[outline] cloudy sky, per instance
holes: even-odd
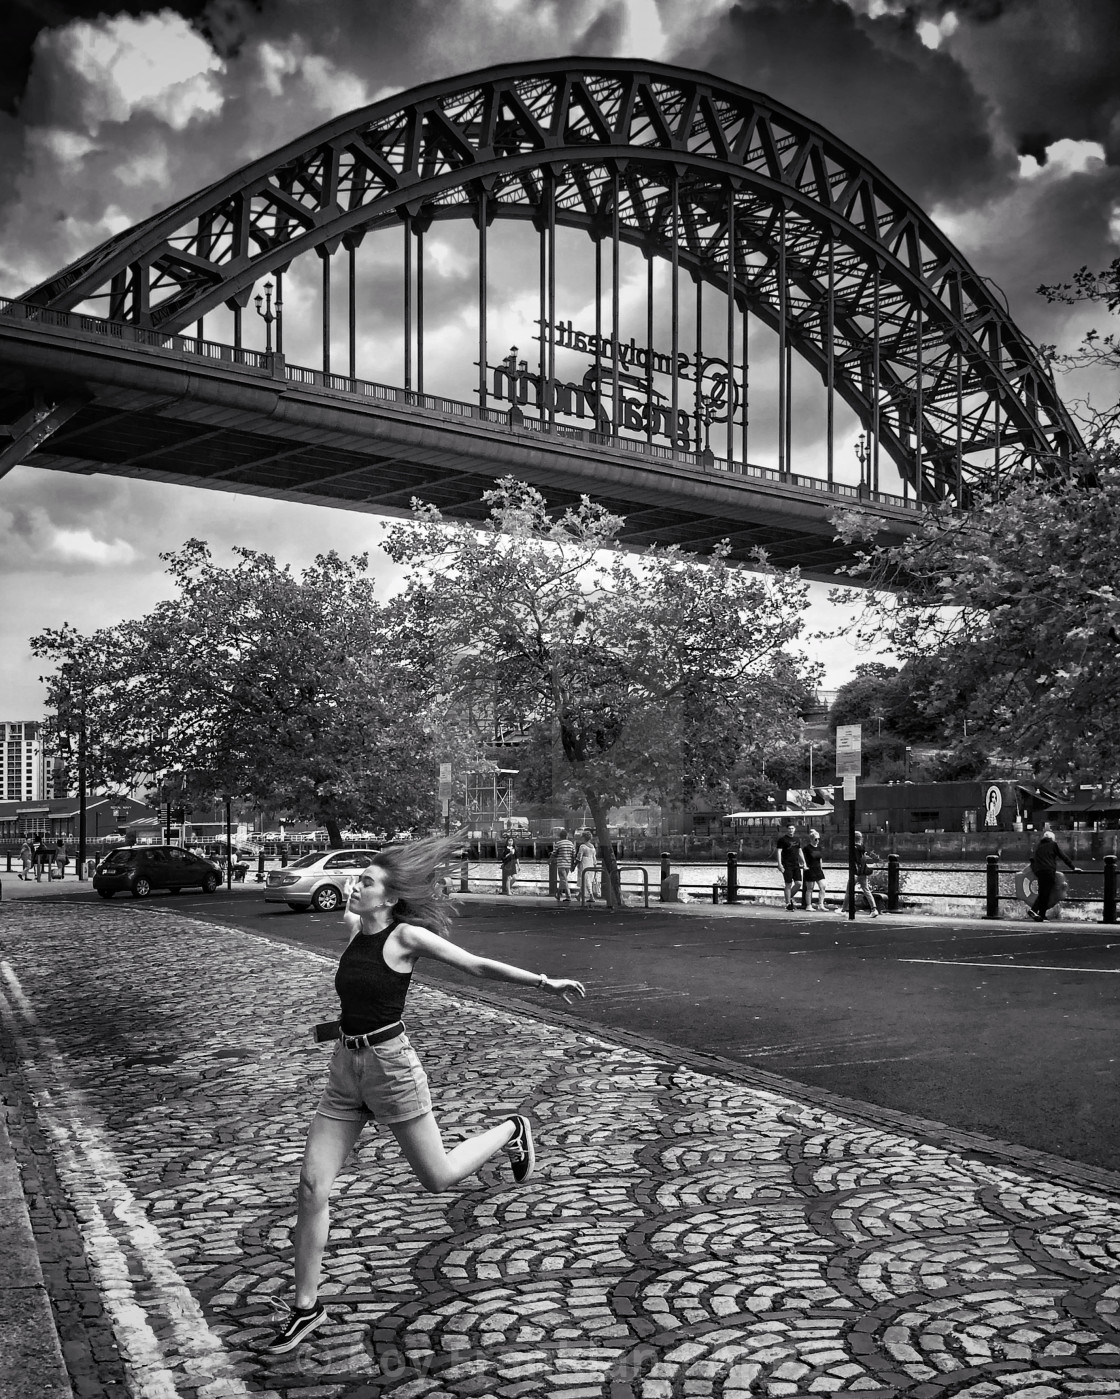
[[[136,0],[103,8],[92,0],[6,0],[0,66],[0,294],[17,295],[100,241],[339,113],[418,84],[498,62],[569,54],[631,56],[701,68],[768,94],[829,127],[920,201],[979,271],[999,284],[1017,321],[1036,340],[1072,348],[1093,319],[1086,312],[1048,306],[1035,292],[1040,282],[1062,280],[1084,264],[1101,268],[1120,252],[1120,49],[1118,0],[545,0],[185,0],[160,6]],[[376,550],[381,525],[371,517],[146,483],[75,477],[22,467],[0,480],[0,659],[0,719],[37,716],[43,704],[27,636],[65,618],[84,630],[143,612],[166,591],[158,554],[193,536],[208,539],[221,559],[240,542],[300,566],[322,549]],[[451,232],[432,243],[433,278],[449,287],[470,276]],[[841,683],[859,658],[840,644],[824,648],[829,684]],[[393,377],[371,344],[368,377]],[[375,572],[391,587],[389,566],[375,555]],[[821,587],[812,616],[827,619]],[[446,345],[463,329],[448,323]]]

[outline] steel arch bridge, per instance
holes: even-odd
[[[1042,358],[988,286],[910,198],[830,132],[756,92],[696,72],[631,61],[566,59],[504,66],[421,87],[334,120],[102,244],[7,307],[0,319],[0,362],[13,393],[33,394],[0,466],[35,448],[43,464],[158,475],[191,442],[146,447],[141,433],[123,462],[98,457],[89,370],[27,346],[33,332],[69,332],[172,356],[222,358],[204,336],[207,315],[232,312],[227,374],[255,371],[304,394],[357,390],[354,254],[367,235],[403,226],[403,402],[424,411],[424,233],[440,220],[471,219],[477,229],[478,383],[474,421],[491,429],[534,428],[533,452],[571,443],[556,375],[556,229],[582,229],[594,242],[598,406],[592,432],[574,435],[589,448],[624,448],[635,463],[643,445],[664,465],[723,470],[716,497],[735,475],[773,480],[789,504],[807,480],[792,471],[792,356],[819,373],[828,406],[823,468],[812,481],[819,509],[836,507],[834,404],[846,404],[866,432],[866,473],[858,494],[891,531],[906,529],[890,515],[946,499],[963,508],[1008,473],[1063,462],[1081,443]],[[680,271],[722,298],[717,341],[730,377],[726,460],[715,463],[706,437],[656,448],[653,409],[624,441],[619,367],[602,363],[619,354],[619,249],[628,243],[648,258],[646,388],[652,389],[655,260],[669,264],[669,362],[682,355]],[[488,354],[488,234],[497,219],[527,220],[540,238],[539,365],[520,367],[522,394],[512,413],[494,407],[493,354]],[[322,369],[297,371],[283,361],[282,279],[305,253],[322,259]],[[748,335],[753,320],[777,337],[777,472],[752,469]],[[244,346],[242,313],[265,281],[280,303],[276,345],[262,355]],[[332,261],[348,259],[348,376],[332,365]],[[315,497],[315,480],[254,479],[249,459],[218,480],[203,472],[196,483]],[[379,496],[356,465],[329,478],[356,482],[367,496],[322,501],[359,508],[399,509],[410,482]],[[652,513],[645,534],[701,547],[720,533],[697,525],[681,531]],[[558,500],[595,488],[528,459],[525,464],[552,479]],[[885,454],[903,485],[901,502],[880,491],[880,460]],[[694,405],[674,374],[666,424]],[[121,426],[122,370],[116,368],[107,414]],[[695,417],[700,422],[701,305],[697,299]],[[840,554],[807,552],[808,571],[830,572]],[[773,499],[759,543],[782,535]],[[609,260],[609,313],[601,325],[603,262]],[[382,463],[420,462],[398,442]],[[438,485],[435,456],[414,484]],[[471,514],[451,491],[444,508]],[[491,475],[514,466],[507,452]],[[148,412],[161,385],[148,383]],[[811,529],[823,546],[824,516]]]

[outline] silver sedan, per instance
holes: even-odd
[[[269,871],[265,887],[265,901],[287,903],[292,910],[301,911],[311,908],[321,911],[333,911],[343,906],[351,883],[359,871],[367,866],[378,852],[374,849],[365,848],[320,852],[303,856],[282,869]]]

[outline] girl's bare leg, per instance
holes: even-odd
[[[509,1119],[458,1144],[449,1151],[445,1149],[438,1125],[433,1114],[429,1113],[402,1123],[389,1124],[405,1157],[417,1178],[427,1191],[436,1192],[445,1190],[473,1173],[512,1139],[515,1129]]]
[[[363,1122],[345,1122],[315,1114],[309,1129],[297,1192],[298,1210],[294,1235],[296,1287],[295,1305],[300,1308],[308,1308],[314,1305],[318,1295],[322,1258],[329,1228],[329,1196],[333,1182],[353,1147],[363,1127]]]

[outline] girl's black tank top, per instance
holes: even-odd
[[[336,973],[335,988],[341,1003],[341,1026],[343,1033],[353,1035],[365,1034],[399,1020],[402,1016],[412,973],[401,973],[389,968],[384,959],[385,943],[397,924],[395,919],[388,927],[376,934],[359,934],[353,938],[341,956]]]

